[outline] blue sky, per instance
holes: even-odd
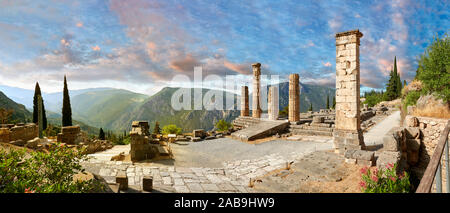
[[[183,1],[117,0],[85,0],[81,1],[57,0],[36,1],[30,0],[0,0],[0,84],[32,89],[36,80],[44,91],[51,92],[62,90],[62,77],[67,74],[71,89],[111,86],[151,94],[168,85],[174,75],[185,74],[192,77],[194,66],[202,66],[204,74],[231,75],[250,75],[252,62],[261,62],[263,74],[277,74],[282,77],[292,73],[299,73],[301,82],[319,84],[335,87],[335,33],[359,28],[364,35],[361,41],[361,81],[363,89],[383,88],[396,55],[402,79],[409,81],[414,77],[417,66],[416,57],[422,53],[435,35],[442,36],[450,30],[448,1],[401,0],[391,1],[243,1],[203,1],[187,0]]]

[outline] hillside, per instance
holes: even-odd
[[[305,112],[309,109],[311,102],[314,111],[319,111],[319,109],[326,109],[326,99],[328,93],[330,99],[329,102],[331,107],[333,99],[335,93],[335,89],[318,85],[304,84],[300,83],[301,88],[300,95],[300,111]],[[280,100],[279,107],[280,105],[280,110],[287,106],[289,102],[289,82],[280,83]]]
[[[81,129],[81,130],[86,131],[88,134],[93,135],[98,135],[99,133],[99,128],[93,127],[82,122],[75,120],[73,120],[73,125],[79,125]],[[53,125],[60,126],[61,126],[62,122],[62,118],[61,115],[50,111],[46,111],[48,123]]]
[[[183,131],[191,131],[199,128],[208,129],[212,129],[215,123],[221,119],[224,119],[230,121],[239,115],[240,111],[212,110],[185,110],[175,111],[171,106],[171,100],[172,94],[179,88],[163,88],[161,91],[149,98],[141,105],[137,107],[133,110],[123,114],[111,127],[113,129],[129,129],[133,120],[148,120],[153,127],[156,121],[160,122],[161,127],[168,124],[175,124],[183,129]],[[204,89],[203,94],[210,90]]]
[[[126,90],[110,89],[111,90],[93,91],[86,92],[75,96],[71,99],[71,103],[73,116],[76,119],[92,126],[109,128],[116,121],[119,116],[132,110],[146,100],[148,96],[141,94],[131,92]]]
[[[27,110],[24,105],[16,103],[5,95],[4,93],[0,91],[0,108],[11,109],[13,110],[13,114],[10,118],[10,122],[14,121],[20,122],[24,122],[31,121],[32,115],[32,113]]]

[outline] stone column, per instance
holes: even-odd
[[[289,107],[288,118],[290,122],[298,122],[300,119],[300,94],[299,79],[299,75],[297,74],[290,74],[289,79]]]
[[[248,87],[246,86],[242,86],[241,89],[241,116],[249,116],[249,100]]]
[[[256,64],[252,64],[253,72],[253,91],[252,110],[252,117],[256,118],[260,118],[261,116],[260,97],[260,83],[261,67],[260,69],[261,64],[259,63],[254,63]]]
[[[269,88],[268,99],[268,111],[269,119],[272,120],[276,120],[278,119],[279,111],[279,106],[278,91],[278,87],[276,86],[272,86]]]
[[[336,153],[343,153],[347,150],[356,150],[365,149],[363,135],[360,126],[360,69],[359,54],[360,38],[364,35],[358,30],[336,33],[336,112],[334,138]]]

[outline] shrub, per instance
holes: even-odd
[[[103,185],[98,181],[94,179],[88,180],[80,180],[74,181],[74,175],[80,172],[85,172],[79,162],[87,158],[83,150],[78,151],[59,144],[49,147],[48,152],[35,152],[27,153],[23,150],[16,151],[12,149],[8,151],[0,150],[0,193],[65,193],[74,193],[97,192],[103,191]]]
[[[409,174],[404,171],[401,175],[397,175],[396,171],[397,165],[390,164],[383,170],[379,170],[377,169],[372,173],[369,168],[366,167],[361,169],[362,179],[360,183],[361,188],[363,192],[368,193],[407,193],[411,192],[412,187],[409,181]]]
[[[181,134],[181,128],[178,128],[176,125],[172,124],[171,125],[167,125],[163,127],[162,133],[165,134]]]
[[[232,127],[232,124],[228,122],[227,122],[224,120],[220,120],[215,124],[217,125],[215,125],[218,130],[221,131],[226,131]]]
[[[411,106],[416,104],[418,99],[420,98],[421,92],[419,91],[409,91],[405,97],[403,103],[404,101],[404,107],[406,110],[407,106]]]

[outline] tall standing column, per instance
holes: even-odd
[[[246,86],[242,86],[241,89],[241,116],[249,116],[249,102],[248,87]]]
[[[276,120],[278,119],[279,109],[278,89],[278,87],[276,86],[272,86],[269,88],[268,99],[268,111],[269,119],[272,120]]]
[[[335,150],[338,153],[343,153],[347,150],[352,150],[365,149],[363,135],[360,126],[360,67],[359,54],[360,38],[364,35],[358,30],[336,33],[336,112],[334,136]]]
[[[300,94],[299,79],[299,75],[297,74],[290,74],[289,79],[289,107],[288,118],[290,122],[298,122],[300,119]]]
[[[256,118],[260,118],[261,116],[260,97],[260,83],[261,67],[260,69],[261,64],[259,63],[254,63],[256,64],[252,64],[253,72],[253,88],[252,113],[252,117]]]

